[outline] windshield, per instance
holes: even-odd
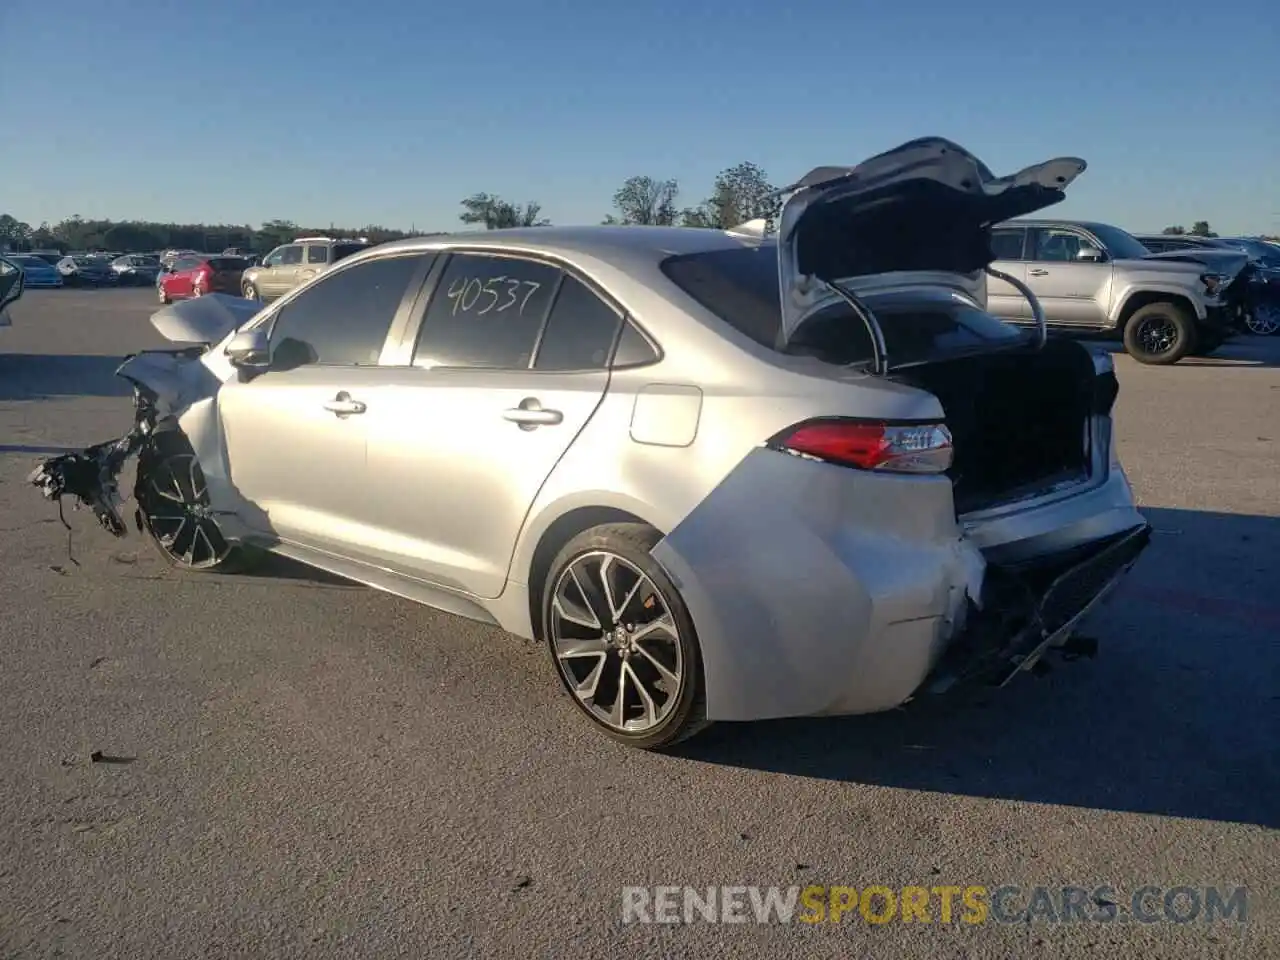
[[[1104,224],[1089,224],[1088,228],[1102,242],[1109,257],[1113,259],[1143,259],[1149,257],[1151,252],[1134,237],[1122,229]]]
[[[775,350],[782,321],[776,245],[734,248],[667,257],[660,266],[666,276],[682,290],[729,325],[762,346]],[[953,297],[930,290],[926,293],[908,292],[871,297],[869,302],[880,322],[891,366],[896,367],[952,355],[1018,345],[1029,340],[1028,332],[999,320],[958,296]],[[869,332],[846,304],[836,302],[806,319],[784,352],[815,357],[840,366],[868,362],[874,358]]]
[[[243,271],[248,265],[244,259],[239,257],[225,256],[213,257],[208,259],[208,263],[211,268],[216,271]]]
[[[25,255],[8,255],[8,259],[12,262],[25,266],[46,268],[50,265],[45,261],[33,256]]]

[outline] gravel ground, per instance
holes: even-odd
[[[153,295],[148,290],[29,292],[0,336],[0,573],[8,600],[0,626],[0,955],[91,957],[273,956],[590,956],[791,957],[1280,957],[1275,868],[1280,861],[1280,683],[1280,338],[1231,344],[1219,358],[1149,369],[1118,356],[1120,451],[1157,534],[1139,567],[1094,627],[1102,653],[984,697],[874,717],[719,726],[672,757],[616,749],[571,711],[542,650],[489,629],[278,561],[253,577],[182,576],[163,566],[136,534],[116,542],[72,512],[74,561],[54,509],[22,482],[36,457],[118,435],[131,419],[127,390],[111,375],[120,353],[159,343],[146,321]],[[869,924],[855,909],[842,923],[622,925],[623,886],[666,885],[1019,886],[1014,909],[1034,886],[1113,886],[1121,915],[1113,922],[950,922]],[[1127,908],[1141,885],[1248,888],[1247,922],[1134,923]]]

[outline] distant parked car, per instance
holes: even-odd
[[[1105,223],[1058,220],[1009,220],[993,229],[994,268],[1028,286],[1038,298],[1050,326],[1065,331],[1119,333],[1129,354],[1144,364],[1172,364],[1191,354],[1213,352],[1232,335],[1237,314],[1232,286],[1249,262],[1245,256],[1224,250],[1213,268],[1187,259],[1157,259],[1127,231]],[[1031,314],[1025,297],[1006,281],[994,277],[988,284],[989,309],[996,316],[1012,322],[1031,323]]]
[[[282,296],[312,277],[348,256],[369,249],[368,241],[335,239],[326,237],[304,237],[278,247],[267,255],[260,266],[252,267],[245,272],[242,283],[242,295],[249,299],[273,300]]]
[[[111,261],[111,268],[122,284],[142,285],[155,283],[160,270],[160,265],[158,259],[147,255],[135,255],[122,255]]]
[[[247,264],[243,258],[223,256],[184,257],[174,262],[172,269],[161,276],[157,284],[159,301],[166,304],[179,300],[199,297],[212,292],[224,293],[236,296],[240,295],[241,279]]]
[[[62,276],[65,284],[69,286],[89,286],[98,287],[117,283],[117,277],[111,269],[110,262],[88,256],[66,256],[57,263],[57,270]]]
[[[202,256],[201,252],[191,249],[170,249],[163,252],[160,256],[160,262],[162,266],[170,268],[180,259],[185,258]]]
[[[63,279],[61,273],[44,259],[30,254],[8,254],[7,259],[18,266],[23,271],[24,286],[28,288],[37,288],[41,287],[58,288],[63,287]]]
[[[1280,251],[1259,240],[1247,238],[1228,238],[1162,234],[1158,235],[1138,235],[1137,239],[1157,258],[1191,258],[1210,266],[1233,254],[1243,253],[1250,261],[1241,278],[1244,282],[1235,284],[1241,294],[1238,305],[1243,327],[1252,333],[1260,335],[1275,335],[1280,332]]]

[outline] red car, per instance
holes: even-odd
[[[218,292],[240,297],[241,275],[250,263],[246,258],[229,256],[179,257],[159,280],[158,291],[160,301],[165,304],[178,300],[198,297],[211,292]]]

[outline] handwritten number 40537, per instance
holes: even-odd
[[[533,281],[512,279],[503,276],[486,279],[460,277],[452,282],[446,294],[452,305],[451,316],[474,311],[478,316],[492,312],[503,312],[513,308],[517,308],[517,315],[522,315],[534,293],[540,288],[541,284]]]

